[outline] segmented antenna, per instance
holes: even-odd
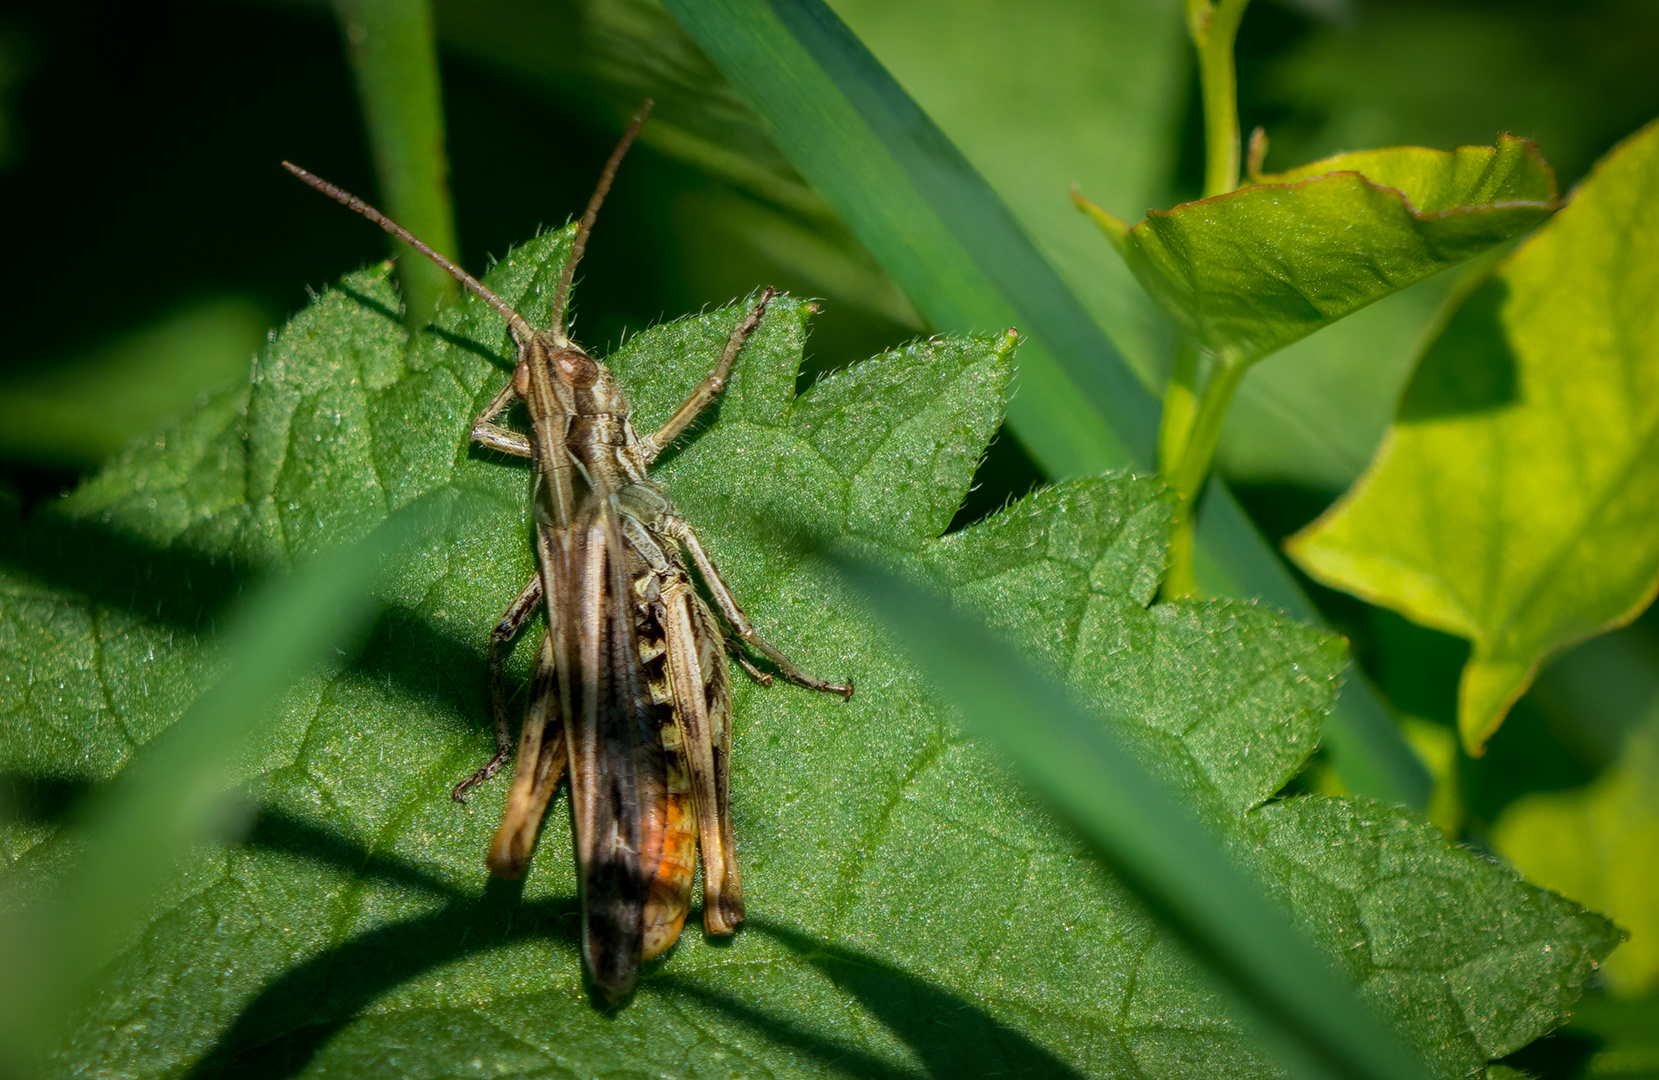
[[[580,223],[569,257],[563,269],[553,302],[552,329],[559,338],[565,337],[564,320],[569,292],[577,265],[582,257],[600,206],[608,193],[621,160],[642,128],[654,105],[653,99],[646,98],[608,160]]]
[[[467,289],[492,306],[507,322],[515,341],[522,345],[530,339],[534,331],[527,321],[492,291],[471,275],[391,219],[356,196],[287,161],[282,161],[283,167],[300,180],[367,218],[441,267]],[[584,229],[590,223],[584,218]]]

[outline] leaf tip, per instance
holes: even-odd
[[[1467,662],[1460,678],[1458,700],[1458,730],[1465,752],[1472,758],[1483,757],[1488,742],[1502,725],[1513,705],[1531,684],[1538,670],[1540,657],[1531,662],[1481,657],[1478,642],[1475,653]]]
[[[1002,334],[994,347],[994,352],[998,359],[1005,363],[1010,361],[1020,342],[1020,334],[1017,327],[1009,327]]]

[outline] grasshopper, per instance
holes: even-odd
[[[731,709],[727,651],[761,685],[773,680],[746,656],[745,644],[798,686],[851,698],[852,684],[832,684],[803,672],[755,630],[690,525],[647,470],[719,395],[738,355],[778,292],[768,287],[731,333],[713,369],[659,429],[642,437],[633,428],[627,396],[607,368],[566,335],[564,320],[573,276],[618,166],[651,109],[647,101],[613,151],[585,210],[555,293],[551,326],[539,331],[483,284],[362,200],[289,163],[283,165],[298,178],[361,214],[433,261],[504,317],[518,353],[513,376],[472,422],[471,441],[533,463],[536,573],[502,614],[489,636],[488,656],[497,744],[493,758],[451,791],[456,801],[500,770],[511,752],[505,653],[539,606],[546,610],[547,626],[537,652],[511,790],[485,864],[499,877],[523,876],[545,812],[568,762],[582,913],[582,957],[595,986],[613,1003],[632,991],[639,966],[675,943],[687,916],[698,847],[704,872],[704,928],[711,935],[731,934],[745,914],[730,813],[729,772]],[[525,403],[531,430],[521,433],[497,423],[516,400]],[[686,557],[708,590],[708,601],[695,588]]]

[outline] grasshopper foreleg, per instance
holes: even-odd
[[[495,422],[519,396],[514,380],[510,380],[473,420],[470,435],[471,441],[491,449],[514,456],[529,458],[533,457],[533,450],[529,439],[524,434],[499,425]]]
[[[695,419],[724,389],[737,355],[762,320],[769,302],[781,292],[769,286],[763,290],[759,300],[729,336],[720,358],[710,375],[689,394],[661,428],[639,440],[646,465],[655,460],[662,450],[680,436]]]

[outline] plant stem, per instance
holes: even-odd
[[[1239,25],[1248,0],[1186,0],[1186,15],[1189,33],[1198,52],[1205,130],[1206,164],[1203,195],[1209,197],[1232,191],[1238,186],[1241,149],[1238,115],[1234,47]]]
[[[1198,349],[1191,339],[1182,335],[1177,342],[1174,364],[1163,401],[1158,447],[1157,468],[1159,475],[1166,478],[1172,477],[1190,441],[1197,410]]]
[[[1201,395],[1196,394],[1199,349],[1193,341],[1183,340],[1178,346],[1174,366],[1164,400],[1158,451],[1158,473],[1177,493],[1168,551],[1168,568],[1163,588],[1165,596],[1190,596],[1197,592],[1194,568],[1194,505],[1209,471],[1225,415],[1245,366],[1236,357],[1218,356]],[[1228,193],[1239,185],[1241,146],[1238,116],[1234,44],[1247,0],[1185,0],[1187,28],[1198,55],[1205,130],[1205,174],[1203,194],[1206,198]]]
[[[384,211],[439,252],[456,259],[458,244],[447,180],[448,171],[436,51],[430,4],[425,0],[334,0],[334,6],[345,40],[370,141]],[[440,302],[455,292],[456,284],[443,270],[394,240],[400,282],[405,299],[405,324],[414,330],[430,321]]]
[[[1169,549],[1169,567],[1164,586],[1165,595],[1174,597],[1195,595],[1197,589],[1193,568],[1194,538],[1193,510],[1210,469],[1229,407],[1241,379],[1248,366],[1235,356],[1224,354],[1217,357],[1189,424],[1189,434],[1184,449],[1168,468],[1161,459],[1160,474],[1176,493],[1177,501],[1172,522]]]

